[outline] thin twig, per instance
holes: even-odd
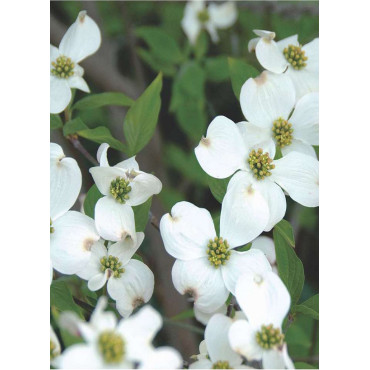
[[[156,229],[159,231],[160,231],[158,219],[153,215],[152,214],[150,221],[151,225]]]
[[[71,142],[75,149],[76,149],[88,160],[97,167],[99,164],[97,160],[92,156],[90,154],[85,148],[79,140],[79,139],[74,136],[70,135],[72,136],[68,136],[68,140]]]

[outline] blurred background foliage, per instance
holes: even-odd
[[[82,64],[85,68],[87,81],[93,93],[108,91],[120,91],[135,99],[155,78],[159,71],[163,72],[162,104],[156,133],[151,142],[137,157],[143,170],[155,173],[163,181],[163,189],[158,200],[153,199],[152,213],[158,219],[178,201],[185,200],[210,210],[216,221],[220,211],[220,205],[209,189],[209,178],[199,166],[193,151],[213,118],[218,115],[224,115],[236,122],[244,120],[238,100],[234,94],[230,79],[228,57],[245,62],[262,72],[254,54],[247,53],[248,40],[254,37],[253,29],[265,29],[275,31],[277,41],[294,34],[299,34],[299,40],[303,45],[319,35],[318,2],[272,2],[268,1],[252,2],[238,1],[238,18],[236,24],[227,30],[219,30],[220,42],[214,45],[206,32],[202,32],[194,48],[189,43],[181,27],[185,3],[180,1],[155,2],[151,1],[102,1],[98,2],[59,1],[51,3],[51,43],[58,45],[66,27],[73,23],[79,11],[86,9],[102,30],[102,46],[98,53]],[[302,302],[318,292],[318,208],[305,208],[287,198],[288,204],[286,218],[293,226],[296,242],[296,252],[303,263],[306,278],[301,300]],[[160,253],[163,246],[149,224],[146,231],[147,237],[142,247],[143,258],[152,270],[155,264],[156,289],[151,303],[162,312],[176,314],[181,312],[164,306],[176,306],[177,302],[184,301],[181,307],[191,308],[190,304],[174,290],[169,280],[173,259]],[[295,362],[318,364],[318,321],[298,313],[287,332],[289,352]],[[177,346],[186,357],[197,352],[197,345],[203,337],[193,329],[203,327],[192,318],[185,321],[177,320],[175,336],[164,330],[157,338],[157,342]],[[122,140],[122,127],[125,108],[104,108],[83,110],[78,113],[88,127],[107,126],[118,140]],[[83,192],[87,191],[93,183],[87,170],[91,165],[70,147],[59,133],[52,131],[51,140],[61,143],[66,152],[78,159],[83,172]],[[86,288],[85,283],[73,277],[65,277],[60,283],[62,289],[73,290],[78,298]],[[98,144],[80,139],[86,148],[95,156]],[[122,159],[122,154],[112,149],[109,154],[111,163],[115,163]],[[184,339],[188,324],[192,325],[192,337]],[[76,100],[86,95],[77,90]],[[166,262],[155,260],[157,252]],[[192,314],[184,313],[183,318]],[[166,293],[171,286],[171,294]],[[176,336],[178,342],[171,341]],[[69,335],[63,332],[63,338]]]

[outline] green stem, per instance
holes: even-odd
[[[193,325],[192,325],[177,321],[173,321],[170,319],[164,317],[163,320],[164,324],[167,324],[179,327],[193,332],[202,335],[204,335],[204,330],[201,329]]]

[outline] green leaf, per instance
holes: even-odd
[[[100,193],[100,192],[95,184],[89,189],[89,190],[86,195],[83,206],[84,207],[84,211],[86,215],[92,218],[94,218],[94,214],[95,206],[98,200],[104,196]]]
[[[143,262],[143,259],[139,254],[135,253],[132,258],[140,261]]]
[[[63,123],[62,120],[59,115],[55,114],[50,114],[50,129],[53,130],[58,129],[63,127]]]
[[[241,60],[228,57],[229,70],[231,79],[232,86],[234,93],[238,100],[239,100],[241,88],[244,83],[250,78],[256,77],[261,73],[257,69],[252,66]]]
[[[183,60],[183,56],[179,47],[176,41],[173,37],[157,27],[144,26],[136,29],[135,34],[146,42],[150,48],[150,52],[157,60],[166,62],[168,64],[178,64]]]
[[[154,71],[161,72],[166,76],[174,76],[176,72],[176,67],[172,64],[170,64],[165,61],[159,59],[148,51],[144,49],[140,48],[137,48],[136,50],[138,54],[142,59],[145,62],[151,67]]]
[[[229,75],[229,70],[227,57],[223,56],[216,56],[218,57],[207,58],[205,61],[205,68],[206,76],[209,81],[216,82],[220,82],[225,80],[228,79]]]
[[[142,204],[138,206],[134,206],[132,207],[134,212],[135,218],[136,233],[137,232],[143,232],[149,219],[149,213],[152,201],[152,197],[150,197],[147,201]]]
[[[209,46],[209,42],[208,37],[205,31],[206,30],[202,30],[197,39],[196,42],[194,49],[195,58],[198,60],[204,57],[206,54],[208,50]]]
[[[290,294],[292,307],[296,304],[302,292],[304,281],[304,273],[303,264],[297,256],[293,248],[294,244],[294,239],[292,246],[291,239],[287,237],[286,231],[287,227],[286,224],[283,228],[275,227],[273,231],[273,235],[275,246],[277,264],[280,277],[286,286]]]
[[[79,316],[83,317],[81,309],[74,301],[71,293],[69,289],[67,284],[63,281],[53,280],[53,281],[50,287],[50,302],[51,306],[56,308],[59,311],[73,311],[79,315]]]
[[[80,118],[76,118],[66,122],[66,123],[63,127],[63,132],[64,136],[66,136],[77,133],[78,131],[88,129],[88,127]]]
[[[128,97],[124,94],[119,92],[108,92],[104,93],[90,95],[81,99],[75,103],[72,109],[82,110],[89,109],[99,108],[105,106],[130,106],[133,104],[134,100]]]
[[[223,179],[217,179],[207,175],[208,185],[212,193],[216,200],[222,203],[224,196],[225,196],[228,184],[231,178],[231,176],[227,178]]]
[[[311,317],[316,320],[319,320],[319,294],[316,294],[304,302],[294,307],[294,312],[297,312],[302,313]]]
[[[237,248],[237,251],[242,252],[250,250],[250,249],[252,245],[251,241],[250,243],[247,244],[239,248]]]
[[[315,369],[318,368],[314,366],[307,363],[301,362],[296,362],[294,363],[295,369]]]
[[[183,320],[189,318],[193,318],[194,316],[194,311],[193,309],[189,309],[182,312],[181,313],[171,317],[170,320],[175,321]]]
[[[123,128],[124,134],[127,142],[128,156],[132,156],[138,153],[149,142],[153,135],[157,124],[161,103],[160,93],[162,88],[162,74],[160,73],[157,77],[138,99],[134,103],[128,111],[125,118]]]
[[[294,248],[295,246],[295,242],[293,229],[290,223],[287,221],[283,219],[279,222],[279,223],[275,225],[275,227],[281,235],[290,246]]]

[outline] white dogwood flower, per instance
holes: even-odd
[[[136,206],[141,204],[148,200],[151,196],[160,192],[162,188],[162,184],[160,180],[152,174],[148,174],[139,170],[139,166],[134,157],[132,157],[119,163],[112,167],[109,164],[107,157],[108,144],[104,143],[98,148],[97,156],[100,166],[93,167],[89,170],[99,190],[106,198],[114,200],[118,204],[126,204],[130,206]]]
[[[194,45],[202,29],[206,29],[210,35],[213,42],[217,42],[220,40],[216,29],[224,29],[229,27],[234,24],[237,18],[237,9],[234,2],[228,1],[221,4],[211,3],[207,8],[203,0],[191,0],[193,1],[188,1],[185,7],[184,16],[181,22],[182,27],[190,42],[190,43]]]
[[[280,368],[294,368],[293,364],[288,355],[282,331],[282,323],[290,308],[290,296],[286,287],[277,274],[267,271],[261,274],[249,273],[243,274],[239,279],[236,285],[235,295],[238,303],[248,320],[238,320],[232,323],[229,332],[229,340],[232,349],[249,360],[262,360],[263,368],[271,369]]]
[[[257,193],[262,194],[268,205],[268,209],[262,208],[255,209],[255,213],[262,217],[263,212],[269,221],[263,230],[268,231],[284,217],[286,209],[286,201],[283,189],[297,202],[308,207],[316,207],[319,203],[318,161],[314,158],[297,152],[292,152],[280,159],[274,161],[275,153],[275,145],[272,140],[257,146],[252,146],[250,142],[251,138],[245,134],[245,121],[237,124],[223,116],[218,116],[210,124],[207,131],[207,136],[202,138],[199,144],[195,149],[197,159],[204,171],[211,176],[217,178],[226,178],[233,175],[227,187],[226,197],[233,199],[235,206],[244,202],[246,192],[251,196]],[[239,217],[250,217],[245,214]]]
[[[81,189],[82,179],[81,172],[76,161],[72,158],[65,157],[63,150],[58,144],[50,143],[50,246],[51,262],[53,267],[58,271],[64,274],[73,274],[85,267],[90,257],[90,253],[91,248],[100,238],[95,226],[94,220],[87,216],[79,212],[69,210],[75,202]]]
[[[252,242],[251,249],[258,249],[262,251],[264,253],[272,268],[272,271],[278,274],[277,264],[276,263],[276,255],[274,242],[272,238],[265,236],[260,236],[253,240]]]
[[[223,304],[216,310],[210,313],[201,311],[197,306],[194,306],[193,310],[194,312],[194,316],[196,319],[198,321],[204,325],[207,325],[211,317],[217,313],[225,315],[227,312],[227,308],[226,304]]]
[[[57,336],[56,335],[51,325],[50,326],[50,364],[54,367],[55,367],[57,359],[61,352],[61,346]]]
[[[86,11],[81,11],[76,20],[69,28],[63,37],[58,48],[50,44],[50,112],[55,114],[63,111],[68,105],[72,96],[71,89],[76,88],[86,92],[90,92],[89,88],[85,81],[82,77],[84,73],[84,69],[77,64],[87,57],[95,53],[99,47],[101,42],[101,36],[100,31],[97,25],[86,13]]]
[[[243,360],[241,356],[232,350],[229,343],[228,334],[230,328],[234,320],[222,314],[215,314],[210,319],[206,327],[204,336],[205,340],[201,344],[199,348],[201,354],[197,356],[198,360],[189,366],[190,369],[233,369],[248,368],[247,366],[241,365]]]
[[[182,294],[190,294],[194,299],[194,305],[201,311],[211,313],[224,304],[230,292],[234,293],[236,281],[243,271],[260,271],[271,270],[271,266],[262,252],[258,250],[252,250],[244,252],[235,251],[234,249],[247,243],[259,235],[265,226],[268,218],[267,204],[257,191],[251,195],[247,192],[235,202],[235,198],[226,195],[222,205],[220,220],[220,236],[217,236],[211,215],[206,209],[199,208],[188,202],[180,202],[174,205],[170,213],[165,214],[160,221],[160,230],[166,251],[176,259],[172,272],[172,278],[175,288]],[[260,213],[260,208],[265,211]]]
[[[249,52],[255,50],[256,56],[260,64],[267,70],[279,74],[284,73],[291,78],[295,87],[297,94],[297,99],[310,92],[318,91],[319,85],[319,39],[317,38],[303,46],[298,43],[298,35],[294,35],[277,42],[274,41],[275,33],[270,31],[260,30],[254,30],[258,38],[251,39],[248,45]]]
[[[240,97],[240,102],[243,113],[248,122],[240,123],[244,139],[252,146],[257,146],[264,143],[273,143],[280,148],[283,155],[287,154],[294,151],[309,155],[316,158],[315,152],[312,145],[319,145],[319,95],[317,92],[309,93],[303,96],[296,102],[296,96],[294,87],[290,78],[285,74],[274,74],[265,70],[261,75],[256,78],[251,78],[246,81],[242,87]]]
[[[123,319],[117,323],[116,315],[110,311],[104,311],[107,305],[107,299],[101,296],[92,315],[89,323],[81,321],[77,323],[79,331],[86,342],[72,345],[65,349],[61,356],[58,357],[58,367],[64,369],[94,369],[117,368],[134,368],[135,363],[146,363],[151,359],[153,359],[154,368],[162,367],[167,368],[176,368],[181,366],[182,362],[181,357],[174,349],[167,347],[162,347],[155,349],[152,344],[152,340],[162,325],[162,318],[152,307],[148,306],[144,307],[134,315],[127,319]]]

